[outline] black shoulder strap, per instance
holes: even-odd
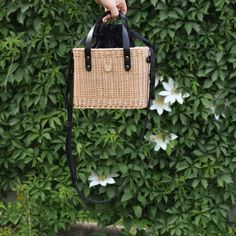
[[[71,55],[67,81],[67,95],[66,99],[67,107],[67,124],[66,147],[66,152],[67,160],[71,176],[71,180],[73,185],[81,198],[86,202],[92,204],[98,204],[111,202],[115,198],[117,198],[122,190],[112,198],[102,200],[98,200],[92,199],[84,195],[79,188],[75,162],[72,153],[72,130],[73,122],[72,124],[73,106],[73,71],[74,73],[73,64],[73,55]],[[155,82],[156,64],[155,53],[154,48],[147,39],[133,31],[131,31],[132,35],[139,40],[143,41],[144,44],[150,48],[150,94],[149,98],[148,107],[149,108],[151,99],[154,99],[154,88]],[[143,140],[147,122],[148,122],[148,113],[146,116],[145,123],[140,136],[142,141]],[[137,148],[137,155],[139,155],[140,150],[141,146]],[[123,187],[124,185],[126,183],[123,183]]]
[[[155,89],[155,85],[156,67],[156,58],[155,56],[156,54],[154,46],[144,37],[140,35],[136,32],[132,30],[130,30],[130,31],[134,38],[135,38],[141,41],[148,47],[149,47],[150,51],[150,85],[150,91],[149,102],[148,106],[150,106],[150,100],[156,99],[155,98],[155,93],[154,95]]]

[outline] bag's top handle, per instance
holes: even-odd
[[[123,22],[121,23],[124,23],[128,28],[127,16],[126,18],[125,14],[120,11],[119,12],[118,18]],[[111,13],[110,11],[106,11],[102,16],[98,18],[95,24],[99,24],[103,23],[103,18],[109,14],[111,14]]]
[[[119,13],[119,18],[121,19],[122,23],[122,40],[124,52],[124,68],[127,72],[128,71],[131,69],[130,50],[130,44],[128,30],[129,30],[127,21],[124,14],[120,12]],[[85,43],[85,65],[86,69],[88,72],[92,70],[92,65],[91,60],[92,62],[91,53],[91,49],[93,38],[94,32],[96,25],[102,23],[102,18],[109,14],[110,14],[110,11],[106,11],[103,16],[99,18],[90,30],[86,38]]]

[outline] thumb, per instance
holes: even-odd
[[[110,13],[111,11],[112,18],[116,18],[119,14],[119,12],[117,8],[118,7],[114,7],[110,8]]]

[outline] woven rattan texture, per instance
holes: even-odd
[[[91,49],[92,70],[90,72],[86,71],[84,49],[80,48],[73,48],[74,66],[74,77],[73,100],[75,108],[90,108],[97,109],[101,108],[108,109],[139,109],[147,107],[149,96],[149,82],[150,63],[146,62],[149,55],[149,47],[135,47],[130,49],[131,59],[131,67],[130,71],[125,71],[124,66],[124,55],[123,48],[101,49]]]

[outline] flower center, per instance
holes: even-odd
[[[164,102],[164,98],[159,98],[155,100],[156,104],[160,106],[163,106]]]
[[[98,178],[100,181],[104,181],[106,178],[106,176],[102,175],[103,176],[99,176]]]
[[[159,141],[163,141],[163,135],[161,134],[157,134],[156,136],[156,140]]]

